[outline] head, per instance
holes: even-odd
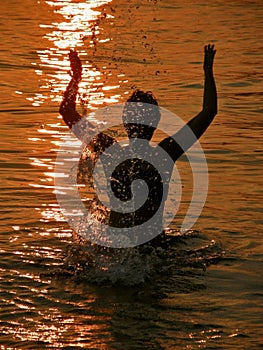
[[[160,119],[160,114],[157,101],[150,91],[144,92],[140,90],[136,90],[132,94],[127,101],[124,108],[123,119],[123,123],[128,135],[129,139],[140,138],[150,141]]]

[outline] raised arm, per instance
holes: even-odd
[[[188,125],[194,133],[197,139],[203,134],[214,118],[217,113],[217,95],[215,82],[213,74],[213,63],[216,50],[214,50],[214,45],[210,45],[204,47],[204,63],[203,67],[205,76],[204,88],[203,105],[203,109],[198,115],[188,122],[187,126]]]
[[[159,146],[161,146],[166,152],[170,154],[171,158],[175,161],[194,144],[197,139],[199,139],[211,123],[217,113],[217,95],[215,82],[213,74],[213,65],[215,53],[214,46],[210,44],[204,47],[204,62],[203,66],[205,78],[204,85],[203,107],[200,113],[199,113],[192,119],[188,122],[186,126],[182,127],[173,137],[169,137],[160,142]],[[175,138],[177,142],[174,140]]]
[[[72,78],[70,82],[67,87],[66,91],[64,93],[63,99],[61,103],[59,111],[62,116],[65,123],[71,129],[73,125],[77,123],[81,119],[81,115],[77,112],[76,107],[76,100],[78,92],[79,83],[81,80],[82,71],[82,67],[81,62],[76,51],[70,50],[69,56],[71,69],[72,73]]]
[[[77,112],[76,107],[76,102],[78,91],[79,84],[82,78],[82,65],[77,52],[71,49],[69,55],[71,69],[71,73],[72,77],[64,93],[63,99],[61,103],[59,111],[62,116],[64,121],[73,132],[82,142],[86,142],[86,137],[89,133],[89,130],[96,130],[96,125],[94,125],[84,117],[82,125],[74,127],[83,117]],[[106,148],[110,147],[116,140],[110,136],[101,132],[90,140],[89,144],[85,147],[95,154],[95,158],[94,159],[104,152]]]

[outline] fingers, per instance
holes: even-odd
[[[68,55],[70,59],[70,60],[77,59],[78,59],[78,54],[75,50],[71,49],[70,50],[70,51]]]
[[[205,48],[205,52],[212,51],[214,49],[214,45],[208,44],[209,45],[205,45],[204,50]]]
[[[81,66],[81,62],[78,55],[77,51],[71,49],[68,55],[71,63],[72,64],[75,66],[75,65],[77,66]]]
[[[204,49],[205,53],[214,53],[215,55],[216,50],[214,48],[214,44],[207,44],[209,45],[205,45]]]
[[[70,49],[70,51],[68,55],[69,57],[71,70],[72,72],[72,76],[75,80],[80,81],[81,79],[82,69],[82,65],[78,55],[77,51]]]
[[[209,44],[204,46],[204,60],[203,69],[206,71],[210,71],[212,68],[215,55],[216,51],[214,48],[214,44]]]

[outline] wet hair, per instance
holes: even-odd
[[[151,104],[158,106],[158,104],[157,100],[153,95],[151,91],[144,92],[144,91],[137,89],[132,94],[128,99],[127,102],[139,102]]]
[[[157,100],[153,95],[151,91],[145,92],[141,90],[135,90],[132,94],[128,99],[124,108],[123,117],[123,122],[128,134],[129,138],[137,137],[145,139],[150,140],[158,123],[160,119],[160,114]]]

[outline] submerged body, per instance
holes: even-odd
[[[99,220],[106,223],[112,227],[121,228],[128,228],[139,225],[148,220],[158,211],[159,215],[154,225],[161,233],[163,209],[162,199],[167,193],[170,179],[174,164],[179,157],[190,148],[197,139],[203,134],[214,118],[217,113],[217,96],[215,83],[213,75],[213,63],[215,54],[214,45],[209,45],[205,47],[204,60],[204,69],[205,77],[203,106],[202,110],[174,135],[167,137],[157,145],[171,158],[172,164],[167,162],[165,182],[156,174],[151,164],[131,155],[130,159],[117,166],[113,173],[107,173],[107,166],[104,167],[108,183],[116,197],[124,202],[130,200],[132,196],[131,186],[134,180],[143,178],[147,182],[149,193],[147,200],[139,209],[129,213],[124,213],[107,209],[100,201],[95,192],[94,199],[90,202],[89,211]],[[149,143],[160,119],[160,115],[157,101],[150,92],[136,90],[127,101],[123,115],[123,123],[128,135],[131,149],[136,146],[138,140],[145,141],[148,154],[161,158],[160,154],[154,155],[154,149]],[[69,55],[72,72],[72,78],[65,92],[60,108],[60,112],[64,121],[73,131],[77,137],[82,138],[76,131],[75,127],[82,118],[76,109],[76,100],[78,92],[78,86],[81,79],[82,68],[80,60],[76,52],[71,50]],[[107,149],[111,146],[120,147],[115,139],[104,133],[98,133],[86,147],[80,162],[80,175],[83,169],[87,170],[86,176],[82,178],[86,182],[90,182],[96,162],[102,154],[106,162],[110,163],[110,157],[107,158]],[[184,146],[180,147],[174,139],[184,139]],[[91,129],[95,127],[88,121],[86,127]],[[188,137],[190,129],[194,137]],[[141,102],[143,106],[143,111],[140,106]]]

